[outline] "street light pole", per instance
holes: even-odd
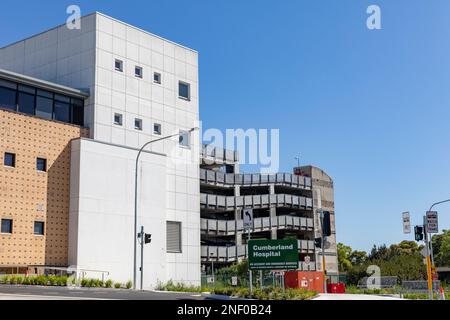
[[[137,244],[138,234],[137,230],[138,210],[138,198],[137,194],[138,184],[138,171],[139,159],[141,154],[148,145],[152,143],[164,140],[178,136],[180,136],[180,133],[175,134],[153,140],[149,141],[142,146],[139,150],[136,158],[135,165],[135,175],[134,198],[134,221],[133,244],[134,249],[133,268],[133,289],[136,290],[137,270],[136,272],[137,266]],[[191,129],[190,128],[189,133],[191,133],[199,128],[195,127]],[[141,279],[142,277],[142,269],[141,271]]]
[[[426,247],[427,257],[427,262],[429,262],[430,266],[430,270],[428,271],[430,274],[430,278],[431,276],[431,265],[433,268],[435,267],[434,262],[434,257],[432,243],[432,236],[428,236],[428,227],[426,219],[426,215],[424,218],[424,230]],[[431,205],[428,211],[432,211],[433,208],[438,205],[441,204],[445,203],[450,202],[450,198],[442,201],[436,202]],[[431,278],[431,289],[429,295],[430,295],[430,299],[433,299],[433,292],[432,294],[433,286],[433,281]],[[428,265],[427,268],[428,270]]]

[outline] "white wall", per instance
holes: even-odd
[[[78,241],[69,241],[69,265],[75,265],[79,268],[110,271],[109,279],[124,282],[132,279],[134,211],[134,171],[136,150],[101,143],[90,140],[79,139],[72,142],[72,148],[71,193],[70,197],[71,209],[69,220],[69,232],[71,239],[77,238]],[[157,281],[166,281],[166,204],[165,191],[166,157],[162,155],[147,153],[142,154],[139,172],[138,197],[139,228],[143,224],[146,233],[152,233],[152,243],[145,246],[144,251],[145,276],[143,285],[148,288],[156,285]],[[87,276],[101,276],[91,273]]]
[[[95,85],[96,99],[94,138],[103,141],[135,147],[139,147],[150,140],[177,133],[198,126],[198,54],[194,51],[98,13],[97,21],[96,81]],[[167,254],[167,278],[176,281],[200,284],[200,243],[199,144],[198,131],[192,136],[192,145],[190,149],[180,147],[176,139],[162,141],[148,146],[149,150],[167,154],[167,174],[165,180],[167,191],[165,195],[167,219],[182,222],[182,245],[183,249],[181,254]],[[178,81],[188,82],[191,88],[191,101],[178,98]],[[124,122],[122,126],[113,125],[114,112],[123,115]],[[143,119],[143,131],[134,130],[134,118]],[[123,72],[116,71],[114,67],[115,59],[123,60],[124,64]],[[153,123],[159,123],[162,127],[162,135],[153,135]],[[143,79],[137,78],[134,73],[135,66],[143,67]],[[161,85],[153,82],[153,72],[159,72],[162,76]]]

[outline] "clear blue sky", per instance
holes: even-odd
[[[16,1],[3,0],[0,14],[1,46],[65,22],[65,8],[70,4],[80,4],[83,14],[99,11],[200,51],[200,107],[204,128],[279,128],[281,140],[281,171],[290,172],[297,154],[301,154],[302,164],[313,164],[322,168],[334,178],[338,240],[359,249],[369,249],[373,244],[390,243],[413,238],[402,235],[401,212],[410,209],[413,223],[417,224],[431,202],[450,197],[450,29],[448,23],[450,15],[450,0],[393,0],[241,1],[236,0],[156,1]],[[382,12],[382,31],[369,31],[366,27],[366,7],[371,4],[380,5]],[[440,207],[440,227],[450,229],[450,205]],[[245,167],[246,171],[258,169]]]

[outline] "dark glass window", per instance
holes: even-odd
[[[37,235],[44,235],[44,222],[36,221],[34,223],[34,234]]]
[[[39,96],[37,96],[36,99],[36,115],[43,118],[48,119],[52,119],[53,109],[53,99]]]
[[[78,125],[83,126],[84,124],[84,104],[83,100],[75,99],[71,99],[72,113],[72,123]]]
[[[154,82],[156,83],[161,84],[161,74],[156,72],[154,74]]]
[[[135,129],[138,130],[142,130],[142,120],[137,118],[135,118]]]
[[[43,158],[37,158],[36,167],[38,171],[46,172],[47,170],[47,160]]]
[[[7,166],[11,167],[15,167],[16,163],[16,158],[15,154],[6,152],[4,155],[4,165]]]
[[[57,101],[55,101],[54,108],[54,119],[60,121],[66,122],[70,122],[70,104],[68,103]]]
[[[143,68],[138,66],[136,66],[135,69],[135,76],[141,78],[143,77]]]
[[[121,126],[123,122],[123,118],[122,114],[115,113],[114,116],[114,124],[119,125]]]
[[[123,70],[123,61],[116,59],[115,62],[115,70],[118,71],[122,72]]]
[[[35,115],[35,96],[32,94],[27,93],[23,92],[19,92],[18,97],[18,111],[24,113],[32,115]]]
[[[190,98],[190,85],[186,83],[180,81],[179,84],[179,97],[189,100]]]
[[[162,131],[161,133],[162,130],[161,129],[161,124],[157,123],[154,123],[154,134],[161,135]]]
[[[12,233],[13,229],[13,220],[11,219],[1,219],[1,233]]]
[[[0,86],[0,107],[16,111],[16,90],[14,90]]]

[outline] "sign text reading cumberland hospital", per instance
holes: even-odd
[[[298,242],[294,239],[290,239],[288,240],[251,240],[248,242],[249,262],[249,268],[253,270],[261,270],[265,269],[276,270],[292,270],[298,268]]]

